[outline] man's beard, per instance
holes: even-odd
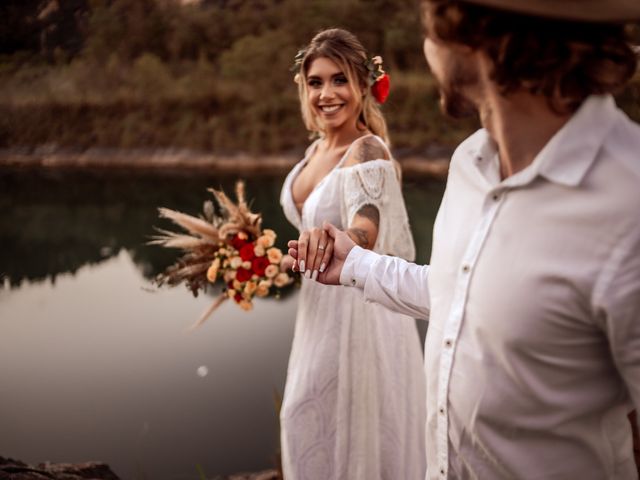
[[[463,93],[464,87],[476,85],[478,81],[478,75],[463,66],[458,64],[452,66],[451,74],[445,81],[439,82],[440,98],[440,108],[444,114],[455,119],[460,119],[474,116],[477,112],[477,106]]]

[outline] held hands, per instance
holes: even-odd
[[[325,222],[322,229],[316,228],[302,232],[298,240],[288,241],[288,252],[293,260],[292,268],[301,272],[307,277],[325,284],[338,285],[343,266],[348,254],[356,244],[348,234]]]

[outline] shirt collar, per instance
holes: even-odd
[[[617,116],[617,108],[611,95],[594,95],[587,98],[569,121],[555,134],[538,155],[532,164],[538,164],[538,174],[552,182],[572,187],[579,185],[594,161]]]
[[[528,167],[503,181],[502,186],[513,187],[526,185],[539,175],[552,182],[571,187],[579,185],[593,162],[617,116],[617,108],[611,95],[594,95],[587,98],[576,112],[570,119],[551,139],[538,154],[532,163]],[[474,153],[480,157],[497,159],[491,167],[498,170],[496,145],[485,130],[478,150]],[[492,183],[489,172],[483,171],[483,176]]]

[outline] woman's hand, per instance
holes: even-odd
[[[328,232],[323,229],[317,228],[310,229],[312,230],[303,231],[295,244],[296,256],[292,255],[297,261],[295,267],[308,278],[316,280],[319,274],[324,272],[332,256],[333,250],[333,240],[329,237]]]
[[[280,269],[282,272],[286,272],[290,270],[296,271],[296,259],[291,256],[287,254],[285,254],[282,259],[280,263]]]
[[[288,253],[295,259],[300,271],[304,272],[306,276],[325,284],[338,285],[343,266],[348,254],[356,244],[347,233],[326,222],[322,229],[315,228],[301,234],[299,240],[288,242]],[[321,250],[319,246],[326,246]]]

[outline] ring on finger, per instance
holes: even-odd
[[[320,245],[316,248],[318,248],[318,250],[320,250],[324,251],[326,248],[326,246],[324,245]]]

